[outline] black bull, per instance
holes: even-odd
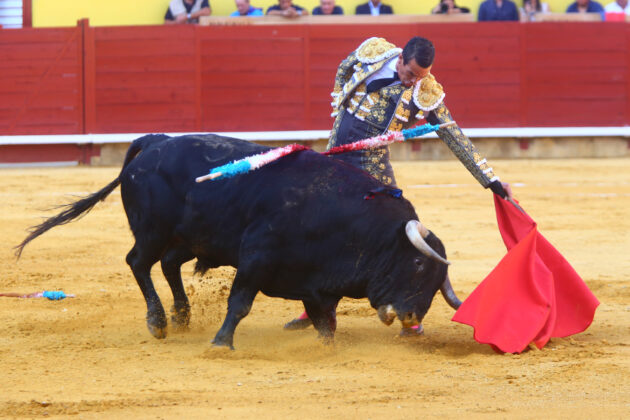
[[[134,141],[128,150],[120,175],[101,190],[66,206],[62,212],[38,225],[17,248],[18,257],[28,242],[55,226],[67,223],[82,215],[107,196],[120,184],[122,199],[135,242],[126,259],[146,300],[148,329],[158,339],[166,336],[167,317],[149,274],[152,267],[158,260],[173,294],[172,322],[177,327],[187,327],[191,309],[181,279],[181,265],[196,258],[196,271],[203,272],[210,268],[227,265],[238,268],[229,294],[226,318],[212,343],[232,347],[235,327],[248,313],[258,291],[270,296],[302,301],[320,336],[331,341],[336,327],[336,305],[342,297],[368,298],[383,322],[390,323],[397,317],[407,326],[423,319],[439,287],[452,307],[459,306],[447,276],[447,265],[436,260],[436,253],[446,257],[441,241],[419,223],[413,206],[405,199],[381,193],[367,199],[371,192],[383,190],[384,186],[368,174],[347,164],[311,151],[294,153],[253,172],[228,179],[195,183],[195,178],[208,172],[210,168],[265,151],[269,148],[245,141],[212,135],[175,137],[148,135]]]

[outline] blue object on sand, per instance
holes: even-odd
[[[43,293],[43,297],[47,298],[50,300],[59,300],[63,299],[67,297],[65,293],[62,291],[44,291]]]

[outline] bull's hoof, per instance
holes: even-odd
[[[327,346],[331,346],[334,345],[334,338],[332,337],[323,337],[321,340],[323,344]]]
[[[167,334],[167,323],[165,314],[162,312],[157,314],[153,314],[149,312],[147,315],[147,327],[149,331],[154,337],[158,339],[162,339],[166,338]]]
[[[334,335],[324,335],[320,333],[319,335],[318,333],[318,338],[321,342],[323,345],[328,346],[334,345]]]
[[[171,322],[172,326],[175,331],[187,331],[188,329],[191,315],[190,311],[190,307],[191,306],[187,305],[183,307],[178,309],[173,306],[171,309]]]
[[[305,329],[312,325],[313,325],[312,320],[309,318],[299,319],[301,318],[296,318],[289,322],[284,325],[284,329],[287,330],[300,330]]]
[[[400,332],[400,336],[403,337],[410,337],[419,336],[424,334],[424,330],[422,325],[420,323],[419,325],[412,327],[406,328],[402,328]]]
[[[214,347],[219,347],[228,348],[231,350],[235,350],[234,346],[230,343],[225,340],[222,340],[215,337],[212,341],[213,348]]]
[[[149,331],[154,337],[158,339],[162,339],[166,338],[167,334],[167,329],[165,326],[163,327],[156,326],[149,323],[147,323],[147,326]]]

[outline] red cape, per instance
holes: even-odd
[[[543,347],[551,337],[564,337],[584,331],[592,322],[596,308],[600,303],[565,258],[537,231],[536,223],[527,215],[511,203],[495,195],[495,206],[500,233],[509,252],[461,305],[451,320],[473,326],[475,341],[486,343],[503,352],[514,353],[522,352],[532,342],[539,348]]]

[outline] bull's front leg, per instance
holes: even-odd
[[[307,314],[312,321],[315,328],[318,332],[318,336],[323,339],[324,344],[332,344],[337,323],[336,318],[336,308],[340,298],[338,297],[331,297],[319,302],[303,301]]]
[[[233,350],[233,337],[235,329],[239,322],[249,313],[254,299],[258,291],[238,286],[239,282],[235,279],[228,300],[228,308],[225,320],[222,326],[212,341],[214,346],[226,346]]]

